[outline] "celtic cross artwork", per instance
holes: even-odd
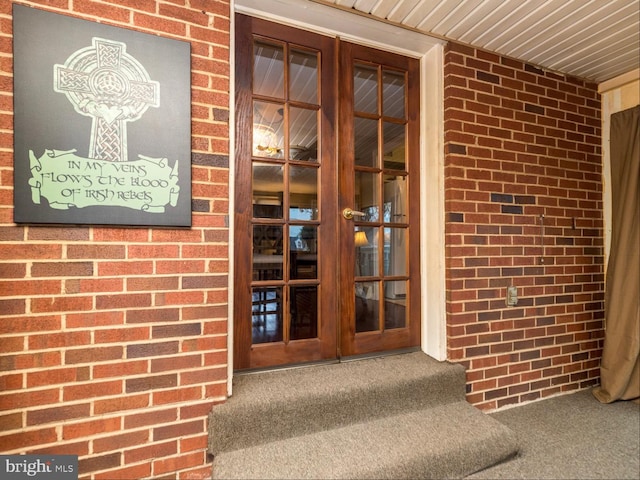
[[[150,80],[147,72],[137,60],[126,53],[126,44],[93,37],[93,46],[77,51],[69,57],[64,65],[55,65],[54,82],[54,90],[65,94],[78,113],[93,118],[89,154],[90,158],[122,162],[127,160],[126,123],[138,120],[150,106],[159,107],[159,84]]]
[[[16,220],[50,223],[94,223],[148,225],[190,225],[190,69],[188,44],[14,5],[14,23],[25,25],[15,32],[32,31],[31,35],[16,33],[16,55],[15,94],[24,106],[24,114],[16,108],[16,152],[27,151],[28,167],[16,161]],[[51,46],[46,37],[57,36],[64,45]],[[74,40],[63,39],[57,32],[74,31]],[[49,61],[28,62],[28,55]],[[27,92],[25,85],[39,86]],[[76,35],[79,26],[86,35]],[[178,74],[175,66],[182,66]]]

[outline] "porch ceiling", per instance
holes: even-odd
[[[321,4],[371,17],[443,39],[453,40],[524,61],[543,68],[583,78],[599,83],[640,68],[640,2],[636,0],[308,0]]]

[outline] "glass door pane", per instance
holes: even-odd
[[[354,147],[353,152],[355,177],[353,205],[363,214],[353,221],[356,238],[362,231],[369,242],[366,246],[356,244],[356,282],[355,286],[356,332],[384,331],[389,328],[402,328],[406,326],[405,315],[407,268],[407,222],[406,197],[407,163],[406,159],[405,74],[377,66],[356,64],[354,68]],[[359,276],[373,277],[375,281],[357,282]],[[358,111],[358,106],[362,110],[368,110],[366,116]],[[373,106],[382,106],[382,110],[373,110]]]

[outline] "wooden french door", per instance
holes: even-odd
[[[340,229],[340,251],[345,258],[340,267],[341,354],[345,356],[397,349],[419,345],[420,333],[419,235],[419,60],[348,43],[342,43],[340,55],[339,116],[340,133],[339,148],[339,208],[342,213]]]
[[[258,368],[325,360],[419,345],[420,333],[419,254],[418,61],[239,14],[236,18],[236,110],[234,304],[234,369]]]

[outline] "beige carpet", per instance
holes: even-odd
[[[640,479],[640,406],[632,402],[617,402],[610,404],[601,404],[593,396],[590,389],[552,398],[495,413],[490,416],[512,429],[518,437],[520,452],[514,459],[468,477],[474,479]]]
[[[369,479],[387,478],[406,479],[459,478],[512,457],[518,451],[514,433],[498,421],[474,408],[465,401],[465,375],[462,366],[436,361],[420,352],[336,364],[235,376],[234,395],[224,404],[214,407],[209,417],[209,450],[214,455],[213,478],[272,479]]]

